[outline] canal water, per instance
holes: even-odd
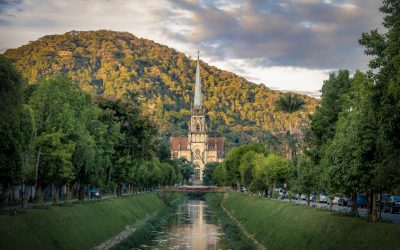
[[[210,210],[206,201],[205,201],[200,198],[190,198],[181,205],[179,206],[177,210],[167,223],[157,230],[159,231],[153,232],[153,237],[149,240],[140,246],[136,246],[134,249],[191,249],[200,250],[207,249],[214,250],[222,249],[220,250],[228,249],[228,243],[224,238],[224,234],[218,224],[218,219]]]

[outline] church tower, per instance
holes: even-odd
[[[203,178],[204,167],[207,163],[214,162],[222,162],[224,158],[225,150],[223,137],[209,137],[206,122],[206,114],[202,100],[202,90],[200,68],[199,54],[198,54],[196,71],[194,100],[191,106],[191,118],[188,127],[188,137],[171,137],[171,159],[178,159],[183,157],[192,162],[195,166],[195,174],[193,183],[200,184]]]
[[[189,133],[188,135],[192,161],[195,166],[195,180],[202,180],[202,174],[204,166],[207,162],[207,140],[208,142],[207,133],[207,128],[205,118],[205,111],[202,102],[202,92],[200,72],[199,52],[198,51],[195,88],[194,101],[191,107],[191,118],[189,126]]]

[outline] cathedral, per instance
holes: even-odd
[[[184,157],[195,165],[195,180],[201,181],[203,177],[203,172],[205,164],[212,162],[222,162],[224,158],[224,138],[220,137],[209,137],[208,135],[205,110],[202,103],[202,92],[200,72],[199,55],[197,61],[196,77],[195,88],[194,101],[191,107],[191,118],[189,124],[188,137],[171,137],[171,157],[174,159]]]

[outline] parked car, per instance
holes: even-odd
[[[310,202],[312,202],[316,201],[317,195],[315,192],[311,192],[310,195]]]
[[[381,211],[383,211],[385,206],[386,204],[387,206],[390,200],[391,195],[387,194],[382,194],[384,195],[380,196],[379,201],[379,203]]]
[[[366,208],[367,206],[367,199],[366,195],[357,195],[357,206],[359,207]]]
[[[328,203],[328,199],[329,199],[327,194],[325,193],[320,193],[320,195],[319,202],[322,203]]]
[[[334,196],[333,201],[332,199],[332,204],[335,204],[333,205],[338,204],[339,204],[340,197],[338,196]]]
[[[366,208],[367,206],[367,199],[366,195],[361,194],[357,194],[357,207],[362,208]],[[352,202],[351,197],[347,202],[347,206],[350,207],[352,206]]]
[[[301,198],[301,194],[295,194],[293,197],[294,200],[300,200]]]
[[[90,192],[90,199],[97,198],[95,199],[100,199],[101,197],[100,190],[95,188],[93,189],[91,189]]]
[[[340,197],[338,200],[338,206],[348,206],[349,201],[351,201],[351,198],[347,197]]]
[[[384,212],[396,213],[400,213],[400,195],[392,195],[394,196],[390,196],[389,200],[385,205],[383,209]]]

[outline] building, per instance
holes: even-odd
[[[202,101],[202,91],[200,75],[200,70],[199,57],[198,55],[196,74],[194,101],[191,107],[191,118],[189,124],[188,137],[171,137],[171,156],[174,160],[183,157],[195,164],[195,180],[202,180],[203,173],[205,164],[212,162],[223,162],[225,150],[224,147],[224,138],[220,137],[209,137],[208,134],[206,120],[206,113]]]

